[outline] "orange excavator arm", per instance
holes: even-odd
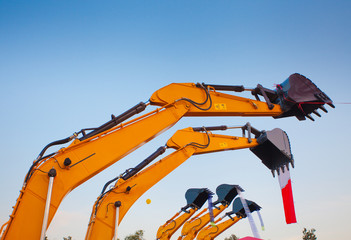
[[[215,224],[213,225],[209,225],[201,230],[199,232],[197,236],[196,237],[197,240],[212,240],[229,228],[242,219],[246,218],[246,214],[243,206],[240,199],[238,198],[237,197],[233,203],[233,209],[231,212],[227,212],[224,217],[223,217],[216,219]],[[251,213],[255,211],[258,211],[262,208],[254,202],[247,200],[245,200],[249,209],[250,213]],[[220,222],[226,215],[230,219]],[[233,214],[236,214],[236,216],[232,217]]]
[[[168,141],[165,147],[160,147],[157,151],[134,168],[112,180],[117,181],[111,189],[105,192],[107,185],[105,185],[104,189],[94,205],[88,227],[87,233],[85,239],[112,239],[116,228],[135,201],[154,185],[161,180],[193,155],[198,154],[202,154],[226,150],[231,150],[254,147],[259,145],[254,137],[250,140],[246,137],[237,137],[215,134],[211,132],[205,132],[195,131],[192,127],[177,131]],[[166,148],[173,148],[177,150],[169,155],[141,171],[140,170],[165,151]]]
[[[294,116],[300,120],[304,120],[307,118],[314,121],[312,113],[320,117],[317,109],[327,112],[323,105],[326,104],[334,108],[333,101],[310,80],[301,74],[296,73],[289,76],[289,78],[282,83],[277,85],[275,90],[268,89],[259,84],[254,88],[248,89],[243,86],[232,86],[224,85],[184,83],[174,83],[160,89],[153,94],[150,99],[151,104],[160,106],[164,106],[172,102],[181,99],[187,101],[190,107],[192,104],[196,108],[188,112],[185,116],[203,116],[202,111],[209,110],[208,115],[217,116],[216,112],[222,111],[221,116],[232,116],[236,114],[238,116],[270,116],[278,118]],[[218,91],[240,92],[247,91],[254,95],[256,100],[225,94]],[[263,103],[259,98],[263,98],[264,104]],[[227,102],[223,99],[231,99]]]
[[[171,84],[157,91],[152,95],[148,104],[141,103],[97,128],[82,130],[65,139],[53,142],[47,145],[33,163],[26,176],[24,183],[9,220],[1,229],[1,240],[7,240],[27,238],[34,239],[40,239],[56,212],[63,198],[78,186],[172,126],[184,116],[265,116],[282,117],[295,116],[301,120],[308,116],[318,108],[326,111],[323,105],[328,104],[332,106],[332,101],[309,80],[304,78],[308,83],[312,83],[310,90],[313,96],[308,98],[294,98],[298,84],[292,81],[297,75],[291,75],[288,80],[289,84],[281,84],[279,89],[273,90],[266,89],[259,85],[257,88],[249,90],[256,96],[256,100],[236,96],[219,92],[228,90],[232,91],[243,90],[235,86],[226,86],[199,84]],[[127,122],[127,119],[143,111],[150,104],[162,107]],[[55,145],[68,143],[74,140],[70,145],[48,155],[44,155],[48,148]],[[264,101],[259,100],[259,96],[263,97]]]
[[[215,222],[216,223],[214,226],[210,225],[200,230],[196,237],[197,240],[212,240],[227,229],[229,228],[243,218],[235,216],[234,218],[231,218],[225,221],[218,224]],[[221,220],[221,217],[220,219],[217,220]]]
[[[238,195],[238,191],[243,191],[242,187],[236,185],[223,184],[217,187],[216,192],[218,196],[218,200],[213,203],[213,210],[211,216],[209,209],[204,209],[206,210],[199,213],[199,214],[188,221],[183,225],[181,232],[181,236],[178,237],[178,240],[191,240],[195,238],[198,232],[202,229],[228,207],[234,198]]]
[[[206,225],[210,220],[210,215],[203,214],[209,210],[206,208],[204,209],[194,217],[187,221],[199,208],[193,208],[188,212],[192,214],[187,215],[186,219],[182,217],[179,221],[177,218],[174,222],[169,220],[163,225],[158,229],[157,235],[157,239],[162,240],[169,240],[174,233],[185,223],[187,224],[190,222],[197,221],[196,226],[204,224]],[[217,193],[219,197],[215,204],[220,203],[223,205],[219,207],[216,207],[212,213],[214,218],[216,216],[226,208],[232,200],[237,194],[237,188],[242,189],[237,185],[233,185],[223,184],[217,187]],[[209,194],[206,200],[208,200],[210,206],[212,203],[212,195],[214,194]],[[199,216],[207,216],[203,217],[199,218]]]
[[[181,208],[181,210],[177,213],[170,219],[166,221],[166,223],[159,227],[156,235],[156,239],[163,240],[169,240],[174,233],[198,210],[203,206],[203,204],[214,194],[206,188],[199,189],[195,188],[191,188],[186,191],[185,197],[187,201],[187,205]]]
[[[264,137],[272,131],[259,131],[251,126],[249,123],[242,127],[243,135],[247,135],[247,137],[243,137],[215,134],[211,131],[228,129],[230,127],[224,126],[194,128],[187,128],[177,131],[167,142],[166,146],[160,148],[134,168],[130,169],[107,183],[94,205],[90,219],[85,240],[98,239],[107,239],[118,238],[116,234],[118,225],[137,199],[141,197],[144,193],[183,163],[193,155],[248,148],[253,149],[259,146],[263,146],[261,152],[266,145],[270,147],[266,149],[272,152],[273,156],[257,155],[267,167],[266,161],[269,160],[272,166],[285,166],[293,162],[292,155],[285,155],[286,150],[285,147],[278,146],[269,138]],[[227,207],[237,194],[237,185],[224,185],[217,188],[216,192],[219,198],[214,204],[223,204],[214,210],[215,217]],[[164,153],[167,148],[172,148],[177,150],[152,165],[145,168],[148,164],[160,155]],[[160,238],[168,239],[172,236],[172,232],[166,227],[159,232]],[[174,221],[172,228],[177,229],[182,225],[184,221]],[[106,191],[107,187],[116,181],[113,187]],[[282,136],[286,136],[285,132],[281,131]],[[257,139],[263,138],[260,142],[262,143],[258,143]],[[271,130],[276,133],[277,129]]]

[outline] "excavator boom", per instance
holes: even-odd
[[[187,110],[176,104],[171,107],[166,109],[162,109],[145,116],[141,119],[126,123],[83,140],[76,139],[67,147],[34,162],[26,178],[7,227],[2,235],[1,240],[5,239],[12,240],[25,238],[36,239],[40,239],[42,225],[49,182],[49,178],[48,173],[51,169],[55,169],[57,173],[53,183],[52,194],[48,219],[48,225],[56,212],[62,200],[68,193],[81,184],[142,145],[170,127],[182,117]]]

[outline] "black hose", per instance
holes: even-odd
[[[119,177],[120,176],[116,177],[110,180],[106,183],[105,184],[100,194],[100,196],[103,195],[106,189],[112,182],[116,181]]]
[[[41,152],[39,154],[37,158],[37,159],[41,159],[48,148],[52,146],[59,145],[67,143],[73,139],[73,136],[70,136],[70,137],[52,142],[45,146]]]
[[[59,140],[57,140],[46,145],[39,154],[37,158],[30,168],[27,174],[25,179],[25,183],[28,181],[32,174],[31,173],[33,169],[40,161],[49,157],[55,154],[56,153],[52,153],[44,157],[43,156],[47,149],[50,147],[57,145],[59,145],[67,143],[73,139],[76,135],[77,134],[73,134],[72,136]]]
[[[201,110],[205,111],[209,110],[212,106],[212,100],[209,92],[208,89],[206,89],[203,85],[199,84],[197,84],[197,87],[199,87],[203,88],[206,94],[206,99],[203,101],[205,102],[199,103],[187,98],[181,98],[181,100],[183,100],[187,101],[193,105],[195,107]],[[209,100],[210,104],[209,107],[205,108],[198,107],[200,106],[198,105],[203,105],[207,103]]]
[[[202,127],[204,132],[206,133],[207,137],[207,144],[202,144],[194,142],[188,143],[190,144],[185,145],[185,147],[188,146],[192,146],[203,149],[207,148],[210,144],[210,137],[206,128],[204,127]]]

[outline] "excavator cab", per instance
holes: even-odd
[[[258,146],[250,148],[251,151],[259,158],[260,158],[263,164],[272,171],[273,176],[275,176],[275,170],[280,175],[280,170],[284,172],[284,165],[289,169],[289,162],[294,168],[294,163],[293,156],[291,153],[291,149],[289,139],[286,133],[282,129],[276,128],[270,131],[266,131],[262,132],[260,136],[257,138]]]
[[[293,116],[300,120],[305,120],[305,116],[306,117],[314,121],[314,120],[309,114],[313,113],[320,117],[320,115],[317,111],[317,109],[321,109],[325,112],[327,112],[323,105],[327,104],[333,108],[336,107],[332,104],[332,100],[314,84],[311,80],[300,74],[296,73],[291,75],[281,84],[277,85],[276,92],[277,96],[272,102],[280,105],[284,113],[281,115],[274,118],[279,118]]]
[[[214,193],[208,189],[206,188],[191,188],[186,191],[185,196],[187,203],[187,205],[181,209],[186,209],[189,207],[196,209],[200,209],[203,206],[210,196],[214,195]]]
[[[219,203],[220,203],[223,205],[229,205],[232,201],[238,194],[237,189],[238,189],[243,192],[244,190],[238,185],[220,184],[216,189],[216,193],[218,197],[217,201],[213,203],[215,205]]]
[[[235,214],[239,217],[245,218],[246,216],[246,214],[242,203],[240,199],[241,198],[236,198],[233,203],[233,209],[232,211],[227,213],[226,215],[230,215]],[[251,213],[255,211],[259,211],[261,208],[259,205],[252,201],[245,199],[246,202],[248,206]]]

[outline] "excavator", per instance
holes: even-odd
[[[188,221],[185,222],[187,223],[191,222],[195,220],[199,220],[197,225],[196,226],[202,225],[204,221],[208,223],[211,219],[215,217],[226,208],[229,206],[232,201],[237,195],[238,194],[237,190],[239,189],[242,191],[244,190],[238,185],[220,184],[216,189],[216,193],[218,197],[217,201],[213,203],[211,199],[209,199],[209,207],[204,209],[194,217]],[[166,238],[165,237],[157,238],[158,239],[170,239],[170,236]],[[202,217],[200,218],[198,217],[202,215],[207,217]],[[213,212],[213,206],[215,206],[215,210]],[[221,205],[219,206],[221,207],[216,207],[217,204]],[[176,231],[172,231],[173,234]],[[181,226],[178,226],[178,230],[179,228]],[[208,211],[208,214],[205,213]]]
[[[197,240],[212,240],[242,219],[246,218],[247,216],[241,201],[240,198],[236,198],[233,203],[233,210],[229,212],[227,212],[224,216],[219,218],[214,222],[216,224],[209,225],[201,230],[196,237]],[[250,212],[251,213],[255,211],[258,211],[262,208],[254,202],[249,200],[245,199],[246,202]],[[229,219],[219,223],[224,217],[229,217]],[[233,214],[237,215],[233,218],[232,216]]]
[[[187,201],[187,205],[181,208],[182,209],[173,216],[173,217],[166,221],[163,225],[159,227],[156,237],[158,239],[170,239],[173,234],[179,229],[179,227],[201,208],[204,204],[214,193],[206,188],[201,189],[188,189],[186,192],[185,197]]]
[[[44,239],[46,230],[64,197],[78,186],[113,164],[128,154],[171,127],[183,117],[188,116],[270,116],[276,118],[281,118],[293,116],[300,120],[313,119],[310,114],[313,113],[320,116],[316,109],[326,110],[324,104],[334,107],[331,99],[324,93],[310,80],[304,76],[296,73],[291,76],[274,90],[267,89],[259,84],[254,89],[247,89],[242,86],[184,83],[173,83],[154,92],[147,103],[142,102],[123,113],[117,116],[112,115],[112,119],[99,127],[82,129],[66,138],[49,143],[42,150],[29,169],[9,220],[0,228],[1,240],[24,239]],[[232,91],[236,92],[249,91],[255,96],[256,100],[220,92],[223,91]],[[143,111],[150,105],[159,107],[150,112],[128,121],[128,119]],[[46,154],[49,148],[58,145],[65,145],[59,150]]]
[[[181,232],[181,236],[178,237],[178,240],[187,239],[185,240],[190,240],[194,239],[199,231],[206,226],[209,222],[214,222],[214,218],[215,218],[228,207],[232,201],[239,193],[239,191],[244,191],[240,186],[236,185],[223,184],[218,186],[216,190],[218,197],[217,201],[213,202],[213,209],[211,212],[211,208],[208,208],[208,214],[205,209],[194,217],[188,221],[184,223]],[[229,188],[232,194],[228,195],[226,194]]]
[[[94,205],[90,219],[85,240],[98,239],[117,239],[117,231],[118,225],[130,208],[139,197],[193,155],[247,148],[253,149],[260,146],[256,139],[271,132],[271,131],[258,131],[248,123],[240,128],[243,132],[243,137],[216,134],[212,133],[217,130],[225,130],[231,127],[226,126],[219,126],[192,128],[186,128],[178,131],[167,141],[166,145],[159,148],[147,158],[135,167],[126,171],[120,175],[106,183],[100,195]],[[272,129],[273,133],[279,130],[281,134],[277,136],[269,134],[270,138],[265,138],[261,145],[265,146],[270,146],[269,150],[272,155],[265,155],[259,156],[263,163],[270,166],[285,166],[293,163],[293,159],[292,155],[286,155],[290,150],[290,144],[280,146],[272,147],[277,138],[285,141],[286,133],[279,129]],[[221,185],[216,191],[219,199],[213,204],[223,204],[219,207],[221,211],[216,211],[214,215],[218,214],[226,208],[237,194],[236,185]],[[172,231],[170,231],[169,226],[159,229],[158,234],[162,239],[166,239],[170,238],[174,230],[181,226],[182,221],[172,221]],[[145,167],[160,155],[164,153],[167,148],[177,149],[169,155],[141,171]],[[115,182],[114,186],[105,191],[112,182]],[[252,133],[256,138],[251,137]],[[266,164],[267,162],[275,164]]]

